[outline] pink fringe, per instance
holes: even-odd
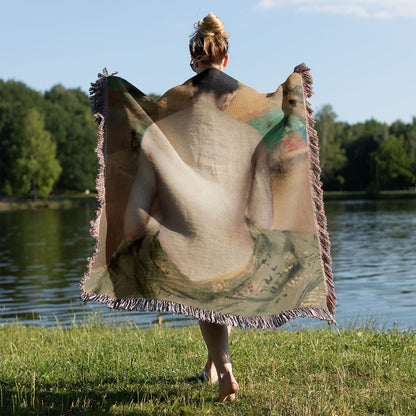
[[[99,163],[99,169],[96,181],[97,197],[99,207],[96,212],[96,217],[91,223],[90,234],[95,238],[96,243],[93,255],[88,260],[88,267],[80,284],[81,298],[84,302],[93,301],[104,303],[110,308],[132,310],[167,312],[177,313],[210,322],[247,328],[277,328],[292,319],[300,317],[307,317],[325,320],[329,323],[336,324],[335,318],[331,315],[335,312],[335,296],[331,266],[330,245],[327,229],[326,218],[323,207],[323,201],[322,184],[320,180],[319,149],[317,134],[313,128],[314,122],[309,102],[305,99],[305,105],[307,121],[307,132],[310,142],[310,163],[312,190],[317,225],[319,230],[319,236],[322,262],[325,276],[325,281],[328,293],[327,298],[327,305],[330,313],[318,308],[297,308],[274,315],[268,316],[241,316],[226,314],[180,304],[174,302],[151,299],[114,299],[109,296],[85,292],[84,284],[89,275],[98,252],[100,219],[105,205],[105,157],[104,152],[106,93],[106,78],[110,75],[105,67],[103,73],[98,75],[98,80],[90,86],[90,101],[98,127],[98,134],[96,152]],[[301,74],[303,81],[305,95],[308,99],[312,94],[312,80],[309,70],[304,63],[295,68],[295,72]]]
[[[97,142],[95,150],[98,160],[98,172],[95,184],[97,192],[97,198],[99,205],[96,211],[95,219],[90,222],[90,235],[94,238],[96,243],[93,254],[87,259],[88,263],[87,270],[84,274],[84,276],[80,283],[81,292],[84,292],[83,288],[85,282],[92,271],[92,267],[98,253],[100,220],[105,204],[105,158],[103,150],[104,149],[105,127],[106,89],[106,78],[110,75],[105,67],[103,73],[98,74],[98,79],[95,83],[91,83],[90,92],[90,104],[94,114],[95,120],[98,125]]]
[[[312,89],[313,81],[310,73],[310,69],[303,63],[295,67],[294,72],[299,73],[302,78],[305,98],[304,98],[306,114],[307,130],[310,146],[309,159],[312,190],[312,197],[314,205],[316,222],[319,236],[321,257],[325,278],[325,282],[327,290],[327,306],[329,311],[333,314],[335,313],[336,298],[333,278],[332,265],[332,259],[330,253],[330,242],[329,235],[327,231],[327,221],[324,209],[322,183],[320,179],[321,175],[321,170],[319,160],[319,142],[317,132],[313,127],[315,123],[313,116],[313,111],[309,102],[307,99],[311,97],[313,93]]]

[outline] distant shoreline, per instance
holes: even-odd
[[[44,208],[53,209],[69,209],[74,207],[90,205],[98,205],[95,194],[61,194],[59,195],[50,195],[47,197],[39,197],[36,201],[29,197],[15,196],[0,196],[0,212],[6,211],[25,210],[46,209]]]
[[[28,197],[14,196],[0,196],[0,212],[7,211],[23,210],[46,209],[67,209],[80,206],[93,205],[98,205],[95,194],[69,194],[51,195],[47,197],[34,200]],[[416,191],[399,191],[382,191],[373,194],[363,191],[329,191],[324,193],[324,201],[345,200],[373,200],[396,199],[416,199]]]
[[[330,191],[324,192],[324,200],[373,200],[396,199],[416,199],[416,191],[412,190],[392,190],[390,191],[380,191],[376,193],[371,193],[364,191]]]

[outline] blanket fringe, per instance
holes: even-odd
[[[242,328],[243,329],[271,329],[280,327],[292,319],[303,317],[306,318],[315,318],[326,321],[330,324],[336,324],[334,317],[329,313],[322,309],[305,307],[284,311],[278,314],[267,316],[244,316],[222,313],[163,300],[148,299],[138,298],[114,299],[106,295],[93,294],[83,291],[81,298],[84,302],[93,301],[106,304],[110,309],[122,309],[130,311],[169,312],[191,317],[199,320]]]
[[[310,73],[310,69],[303,63],[294,68],[294,72],[299,73],[302,78],[305,96],[304,98],[306,111],[307,125],[307,133],[309,138],[310,148],[309,154],[312,190],[312,197],[314,205],[315,214],[319,235],[320,247],[322,263],[325,276],[325,282],[327,289],[327,308],[333,315],[335,312],[336,299],[332,268],[332,259],[330,253],[330,244],[329,235],[327,229],[327,221],[324,209],[322,183],[320,179],[321,175],[321,170],[319,160],[319,142],[317,132],[313,127],[315,123],[312,107],[307,99],[313,95],[312,87],[313,81]]]
[[[90,92],[90,102],[98,127],[97,145],[95,150],[99,163],[99,169],[96,181],[97,197],[99,204],[95,219],[91,222],[90,233],[95,239],[96,243],[93,255],[88,260],[88,266],[80,285],[82,302],[94,301],[105,304],[112,309],[121,309],[133,311],[169,312],[192,317],[204,321],[244,328],[268,329],[280,327],[292,319],[299,318],[315,318],[326,321],[330,324],[338,324],[333,316],[336,301],[331,264],[329,237],[327,231],[323,202],[322,184],[320,180],[319,149],[317,133],[313,128],[314,123],[311,106],[305,97],[305,104],[307,112],[307,129],[310,141],[310,148],[311,174],[314,205],[319,231],[321,254],[324,269],[326,286],[328,291],[327,302],[329,313],[323,309],[306,307],[283,311],[278,314],[267,316],[244,316],[222,313],[163,300],[135,298],[115,299],[105,295],[89,293],[84,290],[84,284],[89,275],[98,252],[99,240],[99,228],[101,215],[105,206],[105,191],[104,187],[105,169],[104,136],[105,138],[106,78],[117,73],[110,74],[105,67],[103,73],[98,75],[98,79],[95,83],[91,83]],[[305,94],[308,99],[312,94],[312,80],[308,68],[304,63],[294,69],[302,76]]]
[[[97,198],[99,205],[95,213],[95,217],[90,223],[90,234],[95,240],[95,246],[93,254],[87,260],[88,262],[87,269],[80,283],[81,292],[85,293],[83,289],[84,284],[91,272],[93,264],[97,256],[99,244],[99,231],[101,215],[105,205],[105,160],[104,149],[105,127],[105,122],[106,116],[105,112],[106,104],[106,79],[109,75],[107,68],[103,68],[103,73],[99,73],[97,81],[91,84],[89,91],[90,93],[90,105],[94,115],[98,127],[97,140],[97,144],[95,150],[98,160],[98,171],[95,185],[97,192]],[[118,74],[116,73],[111,74],[112,75]]]

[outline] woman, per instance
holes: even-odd
[[[208,359],[202,374],[203,379],[213,383],[218,380],[219,386],[219,394],[217,400],[221,402],[234,400],[235,394],[239,388],[232,371],[232,366],[229,352],[228,339],[231,328],[223,325],[207,322],[200,320],[199,325],[208,350]],[[229,57],[228,54],[228,41],[229,35],[224,30],[222,21],[212,13],[207,16],[198,22],[196,31],[190,40],[191,66],[197,74],[201,73],[208,68],[215,68],[221,71],[227,66]]]
[[[320,188],[316,137],[313,143],[306,131],[310,126],[304,99],[308,68],[302,65],[272,94],[260,94],[222,72],[228,61],[228,36],[220,19],[211,13],[199,21],[190,42],[191,66],[197,74],[181,85],[170,89],[155,103],[125,80],[105,73],[92,87],[93,108],[101,125],[97,151],[101,166],[97,182],[101,206],[91,232],[97,239],[96,250],[82,283],[82,299],[106,303],[109,307],[130,310],[175,312],[197,318],[208,350],[208,358],[201,379],[219,383],[218,402],[231,401],[238,390],[229,355],[228,340],[231,325],[246,328],[275,328],[296,317],[313,317],[335,323],[333,316],[335,301],[327,235]]]
[[[232,100],[238,87],[238,81],[221,73],[228,62],[228,37],[219,18],[211,13],[197,23],[197,29],[190,42],[191,66],[198,75],[194,77],[191,90],[192,106],[167,117],[152,125],[147,129],[141,141],[141,152],[133,191],[126,212],[125,235],[128,240],[139,240],[152,230],[150,213],[156,200],[164,209],[156,228],[158,243],[171,262],[193,282],[201,282],[238,270],[248,262],[253,252],[253,241],[246,223],[246,212],[251,199],[263,194],[270,203],[254,203],[250,214],[253,220],[264,227],[270,226],[272,220],[269,176],[265,159],[268,151],[261,144],[261,135],[254,128],[227,115],[222,112]],[[200,328],[208,349],[208,360],[201,376],[203,380],[219,383],[218,402],[233,400],[238,389],[238,385],[233,375],[228,348],[229,327],[199,320]],[[255,179],[247,193],[247,184],[251,182],[253,175]],[[136,215],[139,206],[141,215]],[[240,151],[233,151],[237,145]]]

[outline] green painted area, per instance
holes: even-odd
[[[281,143],[285,137],[287,137],[289,133],[297,132],[303,139],[305,143],[307,142],[306,129],[305,123],[301,122],[299,119],[283,113],[280,109],[273,109],[273,110],[260,117],[250,120],[248,124],[257,129],[262,134],[264,142],[269,149],[277,143]]]

